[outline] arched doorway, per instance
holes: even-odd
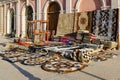
[[[33,20],[33,8],[31,6],[27,6],[26,11],[26,20],[29,21]],[[27,30],[27,34],[28,38],[33,38],[33,24],[30,24],[30,26]],[[29,30],[28,31],[28,29],[29,29]]]
[[[31,6],[27,6],[26,9],[26,19],[29,20],[33,20],[33,8]]]
[[[7,34],[9,34],[9,37],[15,37],[15,32],[16,34],[14,23],[14,12],[13,8],[12,8],[8,10],[7,17]]]
[[[58,19],[60,12],[61,9],[59,4],[56,2],[51,2],[48,7],[47,12],[47,18],[49,22],[48,22],[47,26],[47,30],[51,31],[50,32],[50,38],[51,36],[56,34],[57,30]]]
[[[23,9],[22,9],[22,31],[21,31],[22,37],[25,37],[26,36],[26,26],[27,25],[26,22],[27,20],[33,20],[33,8],[31,6],[27,6],[27,7],[26,6],[23,6]],[[31,34],[31,32],[29,34]],[[31,29],[32,30],[32,29]],[[28,33],[28,32],[27,33]]]

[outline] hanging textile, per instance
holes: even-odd
[[[115,41],[116,39],[116,35],[118,24],[118,9],[111,9],[107,10],[101,10],[93,11],[92,17],[93,15],[92,20],[92,32],[99,38],[105,40],[110,40]]]
[[[57,35],[62,35],[70,33],[72,33],[73,27],[73,17],[74,17],[73,13],[69,13],[65,14],[60,14],[59,16],[57,28]]]
[[[89,27],[90,23],[89,25],[90,17],[90,13],[92,12],[83,12],[79,13],[76,13],[75,16],[75,21],[74,30],[75,32],[79,30],[89,30]]]

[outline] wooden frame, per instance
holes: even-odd
[[[48,23],[48,21],[46,20],[35,20],[31,21],[27,21],[27,32],[30,27],[31,22],[33,24],[32,28],[33,26],[33,32],[34,38],[33,40],[34,44],[37,40],[36,39],[36,35],[39,35],[40,37],[40,39],[38,40],[43,41],[48,41],[49,37],[48,36],[48,31],[44,30],[46,31],[43,30],[43,25],[44,23]],[[40,26],[38,30],[37,28],[37,23],[40,23]],[[28,42],[29,37],[28,36],[28,32],[27,34],[26,37],[27,35],[26,39]],[[37,33],[37,29],[38,31]],[[43,38],[43,36],[44,36],[44,37]]]

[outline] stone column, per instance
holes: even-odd
[[[103,6],[104,7],[106,7],[106,0],[102,0]]]
[[[0,35],[1,33],[1,21],[2,19],[1,20],[2,10],[1,12],[2,8],[0,4]]]
[[[72,0],[66,0],[66,13],[71,13],[72,12],[71,7],[72,9],[71,5],[72,7]]]
[[[29,0],[26,0],[26,4],[28,7],[29,3]]]
[[[17,30],[17,2],[13,2],[14,7],[13,5],[14,9],[14,30]],[[17,33],[15,33],[15,37],[17,37]]]
[[[40,20],[40,4],[41,6],[40,2],[42,1],[38,0],[37,1],[36,3],[37,7],[36,5],[37,13],[36,14],[37,20]],[[38,29],[40,24],[38,23],[37,23],[37,27]]]
[[[106,0],[101,0],[102,4],[101,9],[106,10],[108,7],[106,3]]]
[[[7,21],[7,6],[8,5],[4,4],[4,11],[3,9],[4,13],[3,11],[4,16],[3,21],[4,21],[3,26],[3,33],[4,35],[8,32],[6,32],[7,23],[6,19]]]
[[[4,33],[4,29],[3,31],[4,27],[3,29],[4,25],[4,5],[2,5],[1,12],[1,30],[2,36]]]
[[[21,0],[17,0],[19,1],[16,3],[16,36],[19,36],[21,31],[21,26],[20,22],[21,23],[20,21],[21,17],[20,19],[21,15],[20,12],[21,14],[20,1]]]
[[[3,18],[2,15],[3,17],[2,13],[3,13],[2,9],[2,5],[0,3],[0,36],[2,33],[2,24]]]
[[[41,18],[41,0],[37,0],[37,15],[36,13],[37,17],[37,20],[40,20]]]

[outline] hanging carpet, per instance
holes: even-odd
[[[75,15],[74,24],[74,31],[83,30],[89,30],[90,28],[91,14],[91,12],[83,12],[79,13],[75,13],[74,17]]]
[[[73,25],[73,19],[74,15],[72,13],[69,13],[65,14],[60,14],[59,16],[57,28],[57,35],[64,35],[65,34],[72,33]]]
[[[101,10],[93,11],[92,17],[93,15],[92,22],[92,32],[99,38],[103,40],[110,40],[115,41],[116,39],[118,23],[118,9],[111,9],[107,10]]]

